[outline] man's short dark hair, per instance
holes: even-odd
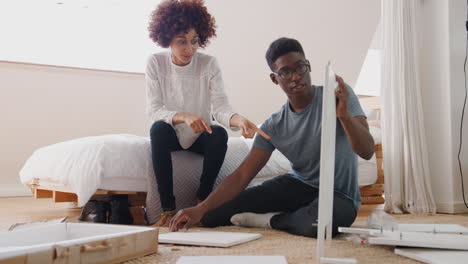
[[[287,38],[283,37],[278,39],[271,43],[266,53],[266,59],[269,66],[272,71],[274,70],[273,65],[278,58],[279,57],[284,55],[290,52],[298,52],[304,55],[305,55],[302,47],[300,43],[295,39]]]

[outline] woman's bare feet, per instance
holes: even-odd
[[[156,227],[169,227],[169,225],[171,218],[175,215],[177,211],[175,210],[171,211],[167,211],[162,213],[159,220],[154,224],[151,226]]]

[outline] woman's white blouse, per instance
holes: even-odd
[[[207,122],[211,123],[212,117],[219,123],[225,127],[229,127],[229,123],[231,118],[235,113],[230,105],[226,94],[224,90],[224,85],[220,68],[215,58],[209,55],[197,52],[193,56],[190,64],[183,66],[175,65],[172,61],[170,52],[152,54],[148,61],[146,71],[147,110],[151,123],[162,120],[174,127],[181,146],[185,149],[189,148],[197,139],[200,133],[194,133],[191,128],[184,123],[176,124],[172,124],[172,119],[175,114],[179,112],[191,113],[204,118]]]

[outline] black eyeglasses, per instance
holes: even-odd
[[[289,69],[277,72],[271,72],[274,74],[278,76],[284,80],[290,80],[295,72],[296,73],[299,75],[302,75],[306,73],[308,70],[309,72],[311,71],[310,66],[310,64],[308,60],[306,60],[305,63],[302,63],[298,65],[295,69]]]

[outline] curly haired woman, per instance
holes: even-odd
[[[216,59],[209,55],[198,52],[198,48],[204,48],[209,44],[209,40],[216,36],[216,30],[215,19],[208,12],[202,0],[166,0],[159,4],[151,16],[149,27],[150,37],[155,43],[164,48],[169,48],[169,51],[153,54],[149,59],[146,72],[147,102],[148,112],[153,123],[150,132],[153,167],[157,182],[161,205],[163,212],[155,226],[168,226],[170,218],[175,214],[176,205],[173,190],[173,173],[171,156],[170,152],[180,150],[187,150],[204,155],[203,169],[197,194],[197,203],[202,202],[210,193],[223,163],[227,148],[228,134],[223,127],[211,124],[212,117],[225,127],[241,130],[243,136],[252,138],[256,132],[268,137],[251,122],[235,112],[229,104],[224,88],[221,72]]]

